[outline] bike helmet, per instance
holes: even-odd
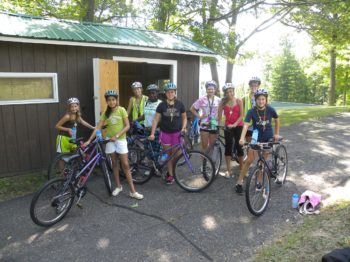
[[[106,99],[111,96],[117,98],[118,96],[118,92],[114,90],[108,90],[106,91],[104,97],[105,95],[105,99]]]
[[[150,91],[158,91],[159,89],[157,85],[153,84],[150,85],[146,87],[148,88],[145,90]]]
[[[171,82],[170,82],[166,84],[165,83],[164,90],[165,92],[169,90],[177,90],[177,88],[176,84],[175,84]]]
[[[250,85],[255,82],[259,84],[260,86],[261,82],[261,81],[259,77],[252,77],[249,81],[248,85],[249,84]]]
[[[142,86],[141,82],[133,82],[131,86],[132,89],[138,88],[142,88]]]
[[[206,89],[211,86],[215,88],[217,87],[217,85],[215,81],[213,80],[209,80],[211,81],[207,81],[205,84],[205,87]]]
[[[225,92],[227,91],[225,90],[231,89],[235,89],[235,86],[231,83],[226,83],[223,87],[222,89],[224,93]]]
[[[258,89],[254,94],[255,99],[256,99],[261,95],[265,96],[267,99],[268,95],[268,91],[264,89]]]
[[[80,104],[79,100],[77,99],[79,98],[72,97],[67,100],[67,105],[76,104]]]

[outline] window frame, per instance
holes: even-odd
[[[59,103],[58,90],[58,88],[57,73],[52,73],[24,72],[0,72],[0,78],[52,78],[53,98],[41,99],[30,99],[8,100],[0,100],[0,105],[11,105],[32,104],[54,103]]]

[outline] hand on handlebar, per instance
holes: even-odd
[[[149,140],[153,141],[155,139],[155,135],[152,135],[152,134],[148,137],[148,141]]]

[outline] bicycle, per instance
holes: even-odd
[[[104,180],[109,196],[112,192],[111,173],[107,165],[106,158],[101,146],[110,140],[99,140],[97,137],[87,148],[74,154],[62,156],[62,159],[65,163],[65,169],[62,177],[56,177],[46,182],[42,187],[37,190],[32,199],[30,207],[30,216],[34,223],[41,226],[51,226],[63,219],[72,206],[76,195],[78,198],[76,205],[81,207],[80,200],[86,195],[86,185],[87,181],[97,164],[101,166],[103,173]],[[84,159],[80,152],[90,152],[89,155],[83,163],[79,163],[80,159]]]
[[[215,174],[217,175],[219,172],[221,168],[223,156],[222,147],[225,148],[225,138],[220,131],[220,129],[226,130],[224,129],[228,128],[225,126],[221,126],[217,125],[215,129],[219,130],[217,137],[215,141],[206,151],[206,152],[212,159],[215,164]],[[232,150],[231,159],[237,161],[235,162],[239,163],[239,161],[236,148],[234,145],[234,140],[233,142],[233,146]],[[244,153],[243,159],[244,161],[247,155],[247,151],[243,149]]]
[[[246,203],[249,210],[253,215],[258,216],[262,215],[267,208],[269,203],[271,191],[271,179],[274,179],[277,184],[283,185],[286,179],[288,168],[288,160],[286,147],[282,143],[282,137],[280,140],[275,142],[257,143],[256,144],[246,143],[247,146],[252,149],[257,150],[258,154],[258,158],[256,166],[249,175],[246,182]],[[272,159],[265,160],[264,155],[263,157],[265,151],[270,151],[269,154]]]
[[[198,192],[203,190],[209,186],[213,182],[215,174],[214,164],[210,158],[202,152],[195,150],[188,150],[184,144],[184,134],[181,134],[179,143],[166,150],[162,150],[159,152],[154,152],[148,137],[137,137],[143,143],[147,143],[148,147],[144,149],[138,148],[133,149],[137,156],[135,162],[130,164],[133,176],[138,176],[144,183],[150,180],[153,175],[160,176],[165,180],[165,175],[163,170],[171,159],[174,159],[173,171],[175,182],[183,189],[190,192]],[[176,152],[169,156],[164,162],[160,163],[159,159],[165,154],[172,150]],[[180,155],[176,155],[180,152]]]

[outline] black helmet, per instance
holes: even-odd
[[[148,88],[145,90],[150,91],[159,91],[159,89],[157,85],[153,84],[150,85],[146,87]]]
[[[111,96],[117,98],[118,96],[118,92],[114,90],[108,90],[106,91],[104,97],[105,95],[105,99],[106,99]]]
[[[248,85],[249,84],[250,85],[255,82],[259,84],[260,86],[261,82],[261,81],[259,77],[252,77],[249,81]]]
[[[209,80],[211,81],[208,81],[205,83],[205,87],[206,89],[211,86],[213,86],[215,89],[217,86],[217,85],[215,81],[213,80]]]
[[[267,99],[268,95],[268,91],[264,89],[258,89],[254,94],[255,99],[256,99],[261,95],[265,96]]]

